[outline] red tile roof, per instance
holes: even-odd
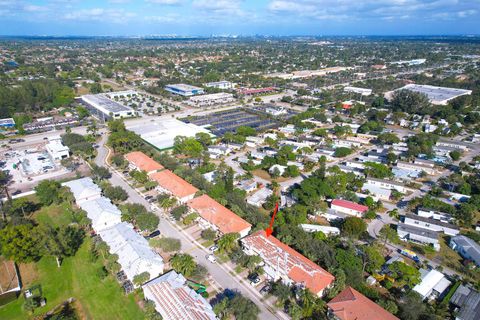
[[[327,304],[328,308],[332,311],[335,316],[341,320],[397,320],[399,319],[351,287],[347,287]]]
[[[198,213],[201,217],[217,227],[223,234],[230,233],[241,233],[247,229],[251,229],[251,224],[246,221],[207,195],[203,195],[187,202],[187,205]]]
[[[133,164],[135,167],[142,171],[146,171],[148,173],[150,172],[164,169],[164,167],[143,153],[144,152],[137,151],[133,152],[132,152],[125,155],[126,160]]]
[[[350,201],[339,199],[334,199],[331,204],[337,206],[343,207],[349,209],[355,210],[363,213],[364,212],[368,211],[369,208],[366,206],[355,203]]]
[[[183,198],[194,194],[199,190],[192,185],[169,170],[164,170],[150,174],[150,178],[158,183],[160,187],[169,191],[175,196],[179,198]]]
[[[277,269],[280,274],[285,274],[297,284],[303,283],[311,292],[317,295],[323,292],[328,286],[332,284],[334,280],[334,276],[310,260],[293,249],[272,236],[267,237],[264,230],[261,230],[242,239],[243,244],[258,253],[265,263]]]

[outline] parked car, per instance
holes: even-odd
[[[219,249],[217,245],[213,245],[215,246],[211,246],[209,249],[209,251],[214,252],[218,250]]]
[[[260,293],[264,295],[269,293],[271,289],[271,285],[269,284],[268,284],[264,286],[260,289]]]
[[[150,239],[158,236],[162,233],[158,230],[156,230],[154,231],[148,235],[149,240]]]
[[[206,256],[206,259],[212,263],[216,263],[216,257],[212,254],[210,254]]]
[[[259,284],[261,280],[257,273],[254,273],[252,274],[247,277],[250,282],[250,284],[254,285],[255,286]]]

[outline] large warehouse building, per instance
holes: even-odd
[[[202,94],[204,94],[204,89],[202,88],[186,84],[171,84],[165,86],[165,90],[166,90],[172,93],[184,96],[192,96]]]
[[[135,111],[131,108],[127,106],[121,104],[107,97],[106,94],[97,94],[93,95],[84,95],[80,98],[84,106],[95,116],[102,120],[118,119],[122,118],[126,118],[130,117],[135,116]]]
[[[440,87],[425,85],[409,84],[405,86],[396,90],[385,93],[385,99],[391,99],[395,91],[402,90],[407,90],[419,93],[425,94],[428,98],[431,103],[435,105],[447,105],[449,101],[461,96],[466,95],[471,95],[473,90],[467,90],[454,88]]]
[[[127,125],[127,129],[136,133],[144,140],[153,146],[160,150],[167,149],[173,147],[175,137],[178,136],[194,137],[196,134],[201,132],[210,134],[209,131],[201,127],[191,123],[187,124],[176,119],[160,118],[153,121],[147,121],[135,124],[136,125]]]

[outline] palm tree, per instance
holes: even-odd
[[[9,174],[4,171],[0,170],[0,209],[2,212],[3,219],[4,221],[8,220],[6,215],[8,210],[5,206],[2,199],[3,198],[3,194],[5,194],[7,199],[7,202],[11,203],[12,200],[8,191],[8,184],[10,183],[11,177]]]
[[[238,237],[239,239],[239,234],[237,233],[228,233],[224,235],[218,240],[217,245],[219,249],[220,252],[224,252],[229,253],[234,249],[237,247],[238,243],[237,242]]]
[[[98,132],[98,128],[95,121],[93,121],[91,125],[87,127],[87,133],[90,132],[91,132],[94,137],[97,136]]]
[[[193,258],[193,257],[188,254],[176,254],[170,259],[170,263],[173,269],[178,272],[183,274],[186,278],[193,274],[197,266]]]

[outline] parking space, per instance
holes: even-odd
[[[227,132],[232,132],[241,126],[247,126],[261,130],[273,128],[279,126],[279,122],[272,119],[258,112],[252,112],[244,108],[237,108],[208,114],[203,116],[193,116],[181,119],[183,121],[187,123],[192,123],[199,126],[209,126],[209,130],[215,135],[220,136]]]

